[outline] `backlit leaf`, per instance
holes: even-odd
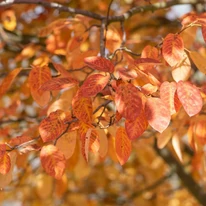
[[[46,82],[51,79],[50,68],[49,70],[48,66],[41,66],[43,67],[37,66],[33,66],[32,70],[30,71],[29,78],[29,82],[31,93],[32,96],[35,101],[41,106],[46,106],[50,99],[50,92],[46,91],[44,91],[40,90],[41,86]]]
[[[109,72],[110,73],[114,72],[114,67],[113,63],[109,60],[102,57],[94,56],[90,57],[88,57],[84,59],[84,61],[88,67],[91,67],[93,69],[105,72]]]
[[[206,44],[206,25],[204,26],[202,26],[202,32],[203,38]]]
[[[4,155],[6,151],[6,144],[0,144],[0,157]]]
[[[6,152],[3,156],[0,156],[0,173],[4,175],[8,173],[11,167],[11,161],[9,156]]]
[[[120,84],[117,89],[115,96],[115,102],[117,110],[122,116],[129,120],[134,121],[140,114],[142,107],[142,103],[141,94],[139,90],[132,84],[128,83],[129,84]]]
[[[15,166],[17,153],[14,151],[13,151],[8,154],[10,158],[11,165],[10,169],[8,173],[3,175],[4,174],[0,174],[0,188],[3,188],[9,185],[12,180],[12,175],[14,167]]]
[[[125,128],[121,127],[120,126],[117,130],[115,140],[115,147],[118,160],[119,161],[121,165],[125,164],[129,157],[131,153],[132,145],[131,147],[131,142],[126,133]]]
[[[75,149],[77,136],[77,132],[76,130],[74,131],[70,131],[61,136],[62,137],[58,140],[56,145],[59,149],[64,155],[66,159],[69,159],[73,154]]]
[[[46,172],[48,174],[52,176],[57,179],[61,179],[61,178],[64,173],[66,162],[65,158],[63,154],[56,146],[52,145],[46,145],[48,146],[43,146],[40,153],[40,158],[42,166]]]
[[[158,133],[157,136],[157,145],[159,149],[161,149],[165,147],[166,145],[170,140],[172,136],[172,129],[173,128],[169,127],[165,129],[162,133]]]
[[[180,161],[183,162],[183,160],[180,144],[180,136],[179,138],[178,133],[175,133],[172,137],[172,145]]]
[[[72,87],[78,84],[78,81],[72,78],[66,77],[62,78],[54,78],[46,82],[41,86],[40,90],[44,91],[48,91],[59,90]]]
[[[105,131],[102,129],[98,129],[96,130],[99,136],[99,139],[100,143],[99,141],[100,146],[99,151],[98,151],[101,158],[104,158],[106,155],[108,151],[108,141]]]
[[[148,98],[145,105],[145,111],[146,117],[151,127],[152,127],[156,130],[161,133],[167,128],[170,122],[170,118],[171,118],[169,109],[164,103],[161,99],[157,98]]]
[[[77,93],[73,99],[72,98],[72,102],[73,114],[80,120],[87,123],[91,123],[92,121],[92,101],[90,97],[83,97],[81,93],[79,92],[77,92]]]
[[[1,20],[5,29],[10,31],[14,31],[17,25],[16,16],[14,10],[9,9],[5,9],[1,14]]]
[[[134,63],[134,64],[139,65],[147,65],[151,66],[152,65],[156,65],[161,64],[158,60],[150,58],[139,58],[135,60]]]
[[[57,110],[57,111],[50,113],[50,115],[46,118],[41,121],[39,128],[39,132],[41,137],[43,141],[43,142],[47,142],[52,141],[59,137],[66,129],[67,128],[67,124],[64,123],[64,120],[66,116],[64,112],[60,110]]]
[[[0,98],[8,91],[14,81],[16,77],[22,69],[21,68],[17,68],[13,70],[12,70],[3,80],[0,86]]]
[[[185,53],[182,60],[175,66],[174,67],[172,70],[172,75],[173,79],[177,82],[182,80],[183,81],[184,81],[188,80],[191,74],[191,64],[189,59],[186,53]]]
[[[190,58],[191,58],[193,62],[196,66],[202,73],[206,74],[206,58],[205,58],[199,53],[195,51],[191,51],[190,53],[189,51]]]
[[[203,102],[200,92],[196,86],[188,82],[185,82],[181,81],[177,83],[177,91],[178,97],[182,104],[185,110],[189,116],[193,116],[200,112],[202,108]]]
[[[169,33],[165,38],[163,42],[162,49],[162,53],[164,58],[171,67],[172,65],[172,67],[179,63],[182,59],[184,54],[184,46],[183,42],[182,37],[178,36],[180,35]]]
[[[126,120],[125,125],[126,132],[130,140],[134,140],[141,136],[146,129],[147,129],[148,123],[146,118],[145,113],[143,109],[141,109],[141,112],[137,118],[133,121]]]
[[[176,83],[174,82],[169,83],[169,82],[166,81],[162,83],[160,87],[160,98],[169,110],[171,115],[175,114],[177,111],[176,112],[175,101],[175,95],[177,87]]]
[[[104,88],[107,84],[110,78],[110,76],[109,75],[105,76],[101,74],[92,74],[94,75],[90,75],[84,82],[80,89],[80,91],[84,97],[91,97],[95,96],[104,89]]]

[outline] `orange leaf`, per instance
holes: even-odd
[[[15,30],[17,24],[16,20],[16,16],[14,11],[10,9],[4,9],[6,10],[2,12],[1,15],[1,19],[3,23],[3,25],[6,30],[13,31]]]
[[[48,146],[43,146],[40,153],[40,158],[42,166],[47,173],[57,179],[61,179],[64,173],[66,162],[65,158],[63,154],[56,146],[52,145],[46,145]]]
[[[6,151],[6,144],[0,144],[0,157],[4,155]]]
[[[92,130],[92,132],[90,138],[90,142],[89,147],[91,152],[92,151],[93,153],[97,153],[99,151],[100,145],[100,139],[99,141],[100,138],[96,130]]]
[[[167,128],[170,122],[170,118],[171,118],[169,109],[167,107],[163,102],[161,99],[157,98],[148,98],[145,105],[145,113],[148,121],[151,127],[152,127],[156,130],[161,133]]]
[[[87,97],[91,97],[95,96],[104,89],[104,88],[107,84],[110,78],[110,76],[109,75],[105,76],[101,74],[92,74],[94,75],[90,75],[84,82],[80,89],[82,96]]]
[[[157,53],[159,53],[157,48],[149,45],[148,45],[142,50],[141,57],[142,58],[149,58],[153,59],[158,60],[159,54]]]
[[[177,87],[177,84],[174,82],[169,83],[169,82],[166,81],[162,83],[160,87],[160,99],[164,102],[165,106],[169,109],[171,115],[175,114],[177,111],[175,105],[175,100],[178,101],[177,97],[176,99],[175,96],[176,91]]]
[[[44,142],[48,142],[54,140],[60,136],[66,129],[67,128],[67,124],[64,124],[64,120],[66,116],[64,112],[60,110],[57,110],[57,111],[50,113],[50,115],[48,117],[41,121],[39,128],[39,132],[41,137],[43,141]]]
[[[133,121],[126,120],[125,125],[126,132],[130,140],[134,140],[141,136],[146,129],[147,129],[148,123],[146,118],[145,113],[143,109],[141,109],[141,112],[139,116]]]
[[[186,82],[181,81],[177,83],[177,91],[178,97],[182,104],[185,110],[189,116],[193,116],[200,112],[202,108],[203,104],[203,101],[200,92],[195,85],[191,84],[192,83]]]
[[[90,57],[88,57],[84,59],[84,61],[88,67],[91,67],[93,69],[105,72],[113,73],[114,71],[114,67],[113,63],[109,60],[102,57],[94,56]]]
[[[177,82],[183,80],[181,81],[185,81],[188,80],[191,74],[191,64],[189,59],[186,53],[184,53],[183,59],[176,65],[174,67],[172,71],[172,75],[173,79]]]
[[[24,143],[31,140],[32,138],[30,136],[26,135],[20,135],[22,136],[18,136],[14,138],[13,138],[9,141],[9,145],[13,146],[13,147]]]
[[[99,136],[99,139],[100,143],[99,141],[100,146],[99,151],[98,151],[101,158],[104,158],[106,155],[108,151],[108,141],[105,131],[102,129],[97,129],[97,132]]]
[[[163,42],[162,49],[162,53],[164,58],[171,67],[172,65],[172,67],[179,63],[182,59],[184,54],[184,44],[182,39],[183,38],[178,35],[170,33],[170,34],[167,35]]]
[[[115,147],[118,160],[119,161],[121,165],[125,164],[129,157],[131,153],[132,145],[131,147],[131,142],[128,137],[126,133],[125,128],[121,127],[120,126],[117,130],[116,134],[115,143]]]
[[[148,66],[161,64],[158,60],[149,58],[139,58],[135,60],[134,63],[136,65],[148,65]]]
[[[0,98],[8,91],[12,84],[15,79],[15,78],[19,73],[22,69],[21,68],[17,68],[13,70],[3,79],[3,80],[0,86]]]
[[[46,91],[46,92],[40,90],[40,87],[46,82],[51,79],[50,69],[46,66],[41,67],[39,66],[33,66],[32,70],[30,71],[29,78],[29,82],[31,93],[32,96],[35,101],[41,106],[46,106],[50,99],[50,92]]]
[[[122,116],[129,120],[134,121],[140,114],[142,107],[142,103],[141,94],[139,90],[132,84],[128,83],[129,84],[120,84],[117,89],[115,96],[115,102],[117,110]]]
[[[78,84],[78,81],[72,78],[66,77],[62,78],[54,78],[50,80],[49,80],[43,84],[40,88],[40,90],[45,91],[62,90],[60,89],[68,88],[72,87]]]
[[[79,92],[77,92],[77,93],[73,99],[72,98],[72,102],[73,114],[80,120],[87,123],[91,123],[92,121],[92,102],[91,98],[87,97],[83,97],[81,93]]]
[[[200,71],[204,74],[206,74],[206,57],[205,59],[202,55],[195,51],[191,51],[193,52],[189,52],[190,58],[191,58],[193,62]]]
[[[202,35],[205,42],[206,44],[206,25],[204,26],[202,26]]]
[[[4,175],[6,174],[10,171],[11,165],[11,161],[9,156],[6,152],[4,155],[0,157],[0,173]]]
[[[52,62],[52,63],[57,71],[61,74],[61,77],[65,77],[72,78],[71,74],[68,72],[62,64],[60,64]]]
[[[77,136],[77,131],[70,131],[68,132],[61,136],[62,137],[58,140],[56,145],[59,150],[63,153],[66,159],[69,159],[73,154],[75,149]]]
[[[160,149],[164,148],[171,138],[172,136],[172,129],[173,128],[169,127],[165,129],[162,133],[158,133],[157,136],[157,145],[159,149]]]

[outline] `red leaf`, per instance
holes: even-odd
[[[78,81],[72,78],[66,77],[62,78],[54,78],[44,83],[40,88],[40,90],[44,91],[48,91],[59,90],[66,88],[69,88],[78,84]]]
[[[48,142],[54,140],[60,136],[66,129],[67,128],[67,124],[64,123],[64,120],[66,116],[64,112],[60,110],[57,110],[57,111],[50,113],[50,115],[48,117],[41,121],[39,128],[39,132],[41,137],[43,141],[44,142]]]
[[[170,122],[170,118],[171,118],[169,110],[166,105],[165,105],[161,99],[157,98],[148,98],[146,103],[145,106],[145,113],[148,121],[151,127],[152,127],[156,130],[161,133],[167,128]]]
[[[30,71],[29,78],[29,82],[31,93],[32,96],[35,101],[41,106],[46,106],[50,99],[50,92],[46,91],[41,91],[40,88],[44,83],[51,79],[50,69],[46,66],[41,67],[39,66],[33,66],[32,70]]]
[[[84,97],[91,97],[95,96],[104,89],[104,88],[107,84],[110,78],[110,76],[109,75],[105,76],[101,74],[93,74],[88,77],[83,84],[80,89],[80,91]]]
[[[158,60],[150,58],[139,58],[135,60],[134,63],[136,65],[156,65],[161,64]]]
[[[184,52],[184,44],[182,39],[179,35],[170,33],[170,34],[167,35],[163,42],[162,49],[162,53],[164,58],[171,67],[172,65],[172,67],[179,63],[183,58]]]
[[[117,110],[122,116],[129,120],[134,121],[140,114],[142,107],[142,103],[141,94],[139,90],[132,84],[128,83],[129,84],[120,84],[117,89],[115,96],[115,102]]]
[[[181,81],[177,83],[177,93],[178,97],[182,104],[185,110],[189,116],[193,116],[200,112],[202,108],[203,104],[203,101],[200,92],[195,85],[191,84],[192,83],[186,82]]]
[[[0,173],[4,175],[8,173],[10,171],[11,165],[11,161],[9,155],[6,153],[5,152],[3,156],[0,156]]]
[[[56,146],[52,145],[46,145],[48,146],[43,146],[40,153],[40,157],[42,166],[47,173],[57,179],[61,179],[65,169],[66,162],[65,158],[63,154]]]
[[[160,98],[168,109],[169,109],[171,115],[175,114],[177,112],[175,106],[175,95],[177,87],[177,84],[174,82],[169,83],[169,82],[166,81],[162,83],[160,87]]]
[[[143,133],[147,128],[148,124],[145,114],[144,110],[142,108],[140,115],[133,121],[126,120],[125,124],[125,128],[128,136],[130,140],[132,140],[136,139],[142,135]]]
[[[83,98],[82,93],[78,92],[77,93],[73,99],[72,98],[72,102],[73,114],[80,120],[87,123],[91,123],[92,121],[92,101],[90,97],[84,97]]]
[[[126,133],[125,128],[121,127],[120,126],[117,130],[116,134],[115,143],[115,147],[118,160],[119,161],[121,165],[125,164],[129,157],[131,153],[132,145],[131,147],[131,142],[128,137]]]
[[[6,144],[0,144],[0,157],[4,155],[6,151]]]
[[[84,61],[87,65],[88,66],[92,68],[93,69],[106,72],[113,73],[114,71],[114,67],[113,63],[109,60],[102,57],[94,56],[92,57],[88,57],[84,59]]]

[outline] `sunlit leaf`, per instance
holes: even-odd
[[[206,74],[206,58],[205,58],[199,53],[195,51],[191,51],[190,53],[189,51],[190,58],[191,58],[193,62],[196,66],[202,73]]]
[[[92,74],[94,75],[90,75],[84,82],[80,89],[80,91],[84,97],[91,97],[95,96],[104,89],[104,88],[107,84],[110,78],[110,76],[109,75],[105,76],[101,74]]]
[[[131,142],[128,137],[126,133],[125,128],[121,127],[120,126],[117,130],[115,140],[115,147],[118,160],[120,163],[122,165],[126,163],[130,155],[132,147],[131,144]]]
[[[170,140],[172,136],[172,128],[170,127],[166,128],[162,133],[158,133],[157,136],[157,145],[159,149],[161,149],[165,147]]]
[[[8,91],[14,81],[16,77],[22,69],[21,68],[17,68],[13,70],[12,70],[3,80],[0,86],[0,98]]]
[[[56,110],[58,111],[53,112],[46,118],[41,121],[39,128],[39,132],[41,137],[44,142],[47,142],[52,141],[59,137],[64,131],[65,133],[66,127],[67,129],[67,124],[64,123],[64,120],[66,116],[64,112],[60,110]]]
[[[206,44],[206,25],[204,26],[202,26],[202,35],[205,42]]]
[[[159,132],[162,133],[168,126],[170,122],[170,118],[171,118],[169,109],[164,103],[161,99],[157,98],[148,98],[145,105],[145,111],[146,117],[148,121],[149,125]]]
[[[80,120],[87,123],[91,123],[92,121],[92,101],[90,97],[83,97],[81,93],[79,92],[78,91],[76,95],[72,100],[72,102],[73,114]]]
[[[185,53],[182,60],[176,65],[174,67],[172,70],[172,75],[173,79],[177,82],[183,80],[181,81],[185,81],[188,80],[191,74],[191,64],[189,59],[186,53]]]
[[[165,38],[163,42],[162,49],[162,53],[164,58],[171,67],[172,65],[172,67],[176,65],[183,59],[184,51],[184,46],[183,42],[182,37],[178,36],[180,35],[169,33]]]
[[[203,101],[200,92],[196,86],[188,82],[185,82],[181,81],[177,83],[177,91],[178,97],[182,104],[185,110],[189,116],[193,116],[200,112],[202,108],[203,104]]]
[[[56,145],[59,150],[63,153],[66,159],[69,159],[73,154],[75,149],[77,136],[77,131],[70,131],[68,132],[61,136],[62,137],[58,140]]]
[[[100,157],[104,158],[106,155],[108,151],[108,141],[105,131],[102,129],[98,129],[96,130],[99,136],[99,141],[100,147],[98,152],[99,152]]]
[[[175,100],[178,101],[175,97],[176,89],[177,91],[177,86],[175,82],[172,82],[170,83],[166,81],[162,83],[160,89],[160,97],[161,99],[169,110],[171,115],[175,114],[177,111],[175,105]]]
[[[8,173],[10,171],[11,167],[11,161],[9,156],[6,152],[4,155],[0,156],[0,173],[4,175]]]
[[[78,84],[78,81],[72,78],[66,77],[62,78],[54,78],[50,80],[49,80],[43,84],[40,88],[40,90],[44,91],[48,91],[59,90],[72,87]]]
[[[92,57],[88,57],[84,59],[84,63],[85,62],[87,66],[91,67],[93,69],[106,72],[112,73],[114,71],[114,67],[113,63],[109,60],[102,57],[94,56]]]
[[[42,85],[46,82],[51,79],[50,68],[49,70],[48,66],[41,66],[43,67],[37,66],[33,66],[32,70],[30,71],[29,78],[29,83],[32,96],[35,101],[41,106],[46,106],[50,99],[50,93],[47,91],[41,91],[40,89]]]
[[[122,116],[129,120],[134,121],[140,114],[142,107],[142,103],[141,94],[139,90],[132,84],[128,83],[129,84],[120,84],[117,89],[115,96],[115,102],[117,110]]]
[[[3,23],[4,28],[10,31],[14,31],[17,25],[16,16],[14,10],[9,9],[5,9],[1,14],[1,19]]]
[[[133,121],[126,120],[125,125],[126,132],[130,140],[134,140],[141,136],[143,133],[147,128],[148,124],[145,114],[144,110],[142,108],[141,112],[137,118]]]

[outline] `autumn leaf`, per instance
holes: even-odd
[[[84,59],[84,61],[88,67],[91,67],[93,69],[105,72],[113,73],[114,71],[114,67],[113,63],[109,60],[102,57],[94,56],[90,57],[88,57]]]
[[[136,65],[145,65],[149,66],[154,65],[152,66],[157,65],[159,64],[160,65],[161,64],[158,60],[150,58],[139,58],[135,60],[134,63]]]
[[[78,81],[72,78],[66,77],[62,78],[54,78],[50,80],[49,80],[43,84],[40,88],[40,90],[44,91],[48,91],[59,90],[67,88],[68,89],[78,84]]]
[[[46,82],[51,79],[50,68],[49,70],[48,66],[41,66],[43,67],[37,66],[33,66],[31,72],[30,70],[29,78],[29,82],[31,93],[31,94],[33,98],[39,105],[43,107],[43,106],[47,105],[50,99],[50,93],[47,91],[41,91],[40,89],[42,85]]]
[[[178,108],[180,107],[176,106],[181,104],[179,100],[176,96],[177,84],[174,82],[169,83],[169,82],[166,81],[162,83],[160,87],[160,98],[169,110],[171,115],[175,114],[176,113]]]
[[[183,80],[181,81],[185,81],[188,80],[191,74],[191,64],[189,59],[186,53],[185,52],[183,58],[177,65],[176,64],[172,70],[172,75],[173,79],[177,82]]]
[[[126,120],[125,122],[125,126],[126,132],[130,140],[134,140],[141,136],[143,133],[147,128],[148,124],[145,114],[144,110],[142,108],[140,115],[133,121]]]
[[[6,153],[3,154],[5,155],[0,156],[0,173],[4,175],[8,173],[10,171],[11,165],[11,161],[9,155]]]
[[[110,78],[110,76],[109,75],[105,76],[101,74],[92,74],[94,75],[90,75],[84,82],[80,89],[80,91],[83,97],[93,97],[97,95],[98,93],[102,91],[107,84]]]
[[[92,121],[92,101],[90,97],[83,97],[81,92],[78,91],[74,98],[73,97],[72,102],[73,114],[80,120],[87,123],[91,123]]]
[[[8,91],[14,81],[16,77],[22,69],[21,68],[17,68],[15,69],[10,72],[9,73],[3,80],[0,86],[0,98]]]
[[[67,129],[67,124],[64,123],[64,120],[66,116],[64,112],[60,110],[57,110],[57,111],[50,113],[50,115],[46,118],[41,121],[39,128],[39,133],[43,141],[43,142],[47,142],[52,141],[59,137],[64,131],[65,133],[66,127]]]
[[[125,128],[121,127],[120,126],[117,130],[115,140],[115,148],[118,160],[119,161],[121,165],[125,164],[129,157],[131,153],[132,148],[131,143],[131,142],[128,137],[126,133]]]
[[[172,67],[176,65],[183,59],[184,51],[184,46],[183,42],[182,37],[176,34],[169,33],[165,38],[163,42],[162,49],[162,53],[164,58],[171,67],[172,65]]]
[[[206,44],[206,25],[204,26],[202,26],[202,35],[205,42]]]
[[[75,149],[77,136],[77,131],[75,130],[76,131],[71,131],[67,132],[63,135],[61,137],[57,142],[56,146],[64,155],[66,159],[69,159],[73,154]]]
[[[0,144],[0,157],[4,155],[6,152],[6,144]]]
[[[140,114],[142,107],[142,103],[141,94],[139,90],[132,84],[128,83],[129,84],[120,84],[117,89],[115,96],[115,102],[117,110],[120,114],[128,120],[134,121]]]
[[[98,152],[99,152],[100,157],[103,158],[105,157],[108,151],[108,141],[105,131],[102,129],[98,129],[96,130],[100,138],[99,139],[100,142],[99,143],[100,147]]]
[[[169,109],[167,107],[164,103],[160,98],[148,98],[145,105],[145,111],[146,117],[150,126],[156,130],[161,133],[167,128],[170,122],[170,118],[171,118]]]
[[[189,52],[190,57],[195,65],[196,65],[197,69],[198,69],[204,74],[206,74],[206,57],[205,59],[202,55],[195,51],[190,51],[192,52]]]
[[[197,114],[201,111],[203,105],[203,101],[200,92],[197,87],[189,82],[185,82],[181,81],[177,83],[177,91],[178,97],[188,115],[191,116],[193,116]]]
[[[46,145],[48,146],[43,146],[40,153],[40,158],[42,166],[46,172],[46,173],[50,175],[56,179],[61,179],[61,178],[64,173],[66,162],[65,158],[63,154],[56,146],[52,145]]]

